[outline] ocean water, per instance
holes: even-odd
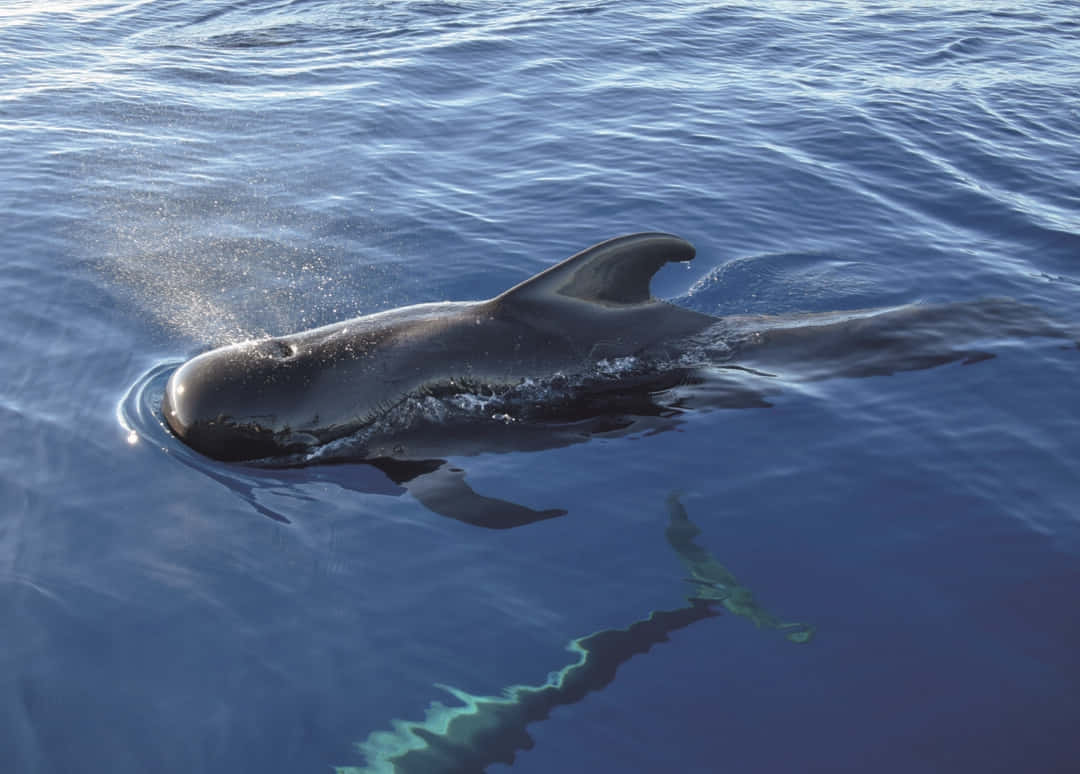
[[[0,772],[598,772],[1066,772],[1080,759],[1080,618],[1080,38],[1080,12],[1074,2],[525,2],[72,1],[4,3],[0,15]],[[828,350],[809,337],[762,348],[758,401],[683,406],[669,396],[665,422],[567,444],[450,457],[477,494],[566,515],[498,531],[443,517],[378,470],[359,464],[260,469],[202,459],[162,429],[158,404],[165,378],[183,360],[214,345],[305,328],[410,303],[490,297],[585,246],[619,233],[673,231],[698,247],[690,266],[666,267],[652,284],[655,294],[714,315],[775,315],[795,324],[815,313],[942,306],[959,314],[913,326],[899,315],[892,333],[930,359],[899,359],[864,336],[842,337]],[[1026,310],[1007,325],[979,311],[998,307]]]

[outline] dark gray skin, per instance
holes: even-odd
[[[993,357],[976,345],[984,339],[1042,336],[1075,341],[1076,334],[1032,308],[1005,299],[815,315],[712,317],[655,300],[649,294],[650,278],[668,261],[690,261],[695,249],[679,237],[653,233],[618,237],[585,250],[488,301],[417,305],[372,315],[284,337],[241,343],[207,352],[182,365],[169,379],[162,408],[173,432],[200,453],[220,460],[255,460],[267,481],[289,480],[293,467],[309,465],[308,449],[342,437],[348,440],[319,461],[334,463],[304,474],[352,488],[357,477],[346,463],[368,462],[435,512],[473,525],[503,529],[565,514],[561,509],[538,510],[477,494],[447,459],[485,452],[538,450],[584,442],[592,437],[659,432],[679,425],[684,408],[768,408],[769,398],[783,384],[841,377],[868,377]],[[467,392],[478,386],[515,385],[528,378],[543,380],[559,373],[578,377],[583,389],[568,402],[530,408],[523,421],[408,422],[408,398],[429,389]],[[268,510],[252,492],[260,478],[208,466],[200,469],[234,489],[272,519],[286,518]],[[636,355],[646,367],[589,385],[598,360]],[[708,367],[708,374],[672,363],[689,353],[689,362]]]
[[[613,238],[587,249],[487,301],[422,304],[370,315],[300,333],[225,346],[197,356],[180,367],[169,379],[162,407],[169,426],[178,437],[203,454],[220,460],[247,460],[298,451],[356,433],[412,393],[455,384],[511,385],[528,378],[545,378],[557,373],[580,373],[604,358],[628,357],[663,358],[677,351],[678,342],[714,324],[717,319],[651,298],[648,284],[657,270],[669,261],[688,261],[695,256],[691,243],[670,234],[644,233]],[[394,438],[366,450],[372,459],[394,456]]]

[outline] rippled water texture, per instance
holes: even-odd
[[[8,2],[0,10],[0,681],[0,772],[425,771],[487,772],[1069,771],[1077,759],[1080,452],[1080,15],[1074,2],[663,3],[625,2]],[[181,361],[214,345],[289,332],[411,303],[488,298],[601,238],[643,229],[676,233],[697,245],[697,259],[656,277],[655,294],[724,319],[736,338],[713,343],[729,355],[692,394],[679,388],[656,398],[664,409],[631,423],[507,448],[469,446],[433,470],[356,464],[240,465],[211,462],[181,445],[160,422],[163,382]],[[753,338],[763,330],[916,305],[961,311],[950,317],[905,312],[858,336]],[[463,494],[548,517],[492,530],[431,507]]]

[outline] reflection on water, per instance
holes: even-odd
[[[654,611],[624,628],[603,630],[572,640],[566,648],[578,658],[551,676],[541,685],[510,685],[501,696],[477,696],[450,686],[440,685],[462,704],[452,707],[433,701],[422,721],[391,720],[393,731],[376,731],[354,746],[367,760],[366,766],[337,766],[337,774],[479,774],[495,763],[512,764],[518,750],[532,749],[534,742],[526,729],[529,724],[546,719],[554,708],[579,702],[589,694],[603,689],[614,680],[619,667],[636,655],[647,653],[654,645],[668,641],[669,635],[698,621],[719,615],[714,606],[719,602],[728,611],[752,621],[759,627],[782,630],[790,641],[804,644],[814,638],[814,626],[782,621],[760,607],[747,587],[742,586],[707,550],[693,542],[700,530],[689,518],[676,493],[668,496],[669,523],[665,533],[669,544],[687,570],[692,588],[683,607]]]

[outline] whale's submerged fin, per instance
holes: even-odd
[[[499,303],[540,301],[555,294],[587,301],[615,304],[639,304],[651,301],[650,282],[653,275],[668,261],[688,261],[694,257],[695,249],[688,241],[668,233],[638,233],[613,238],[588,248],[504,292],[494,300]]]

